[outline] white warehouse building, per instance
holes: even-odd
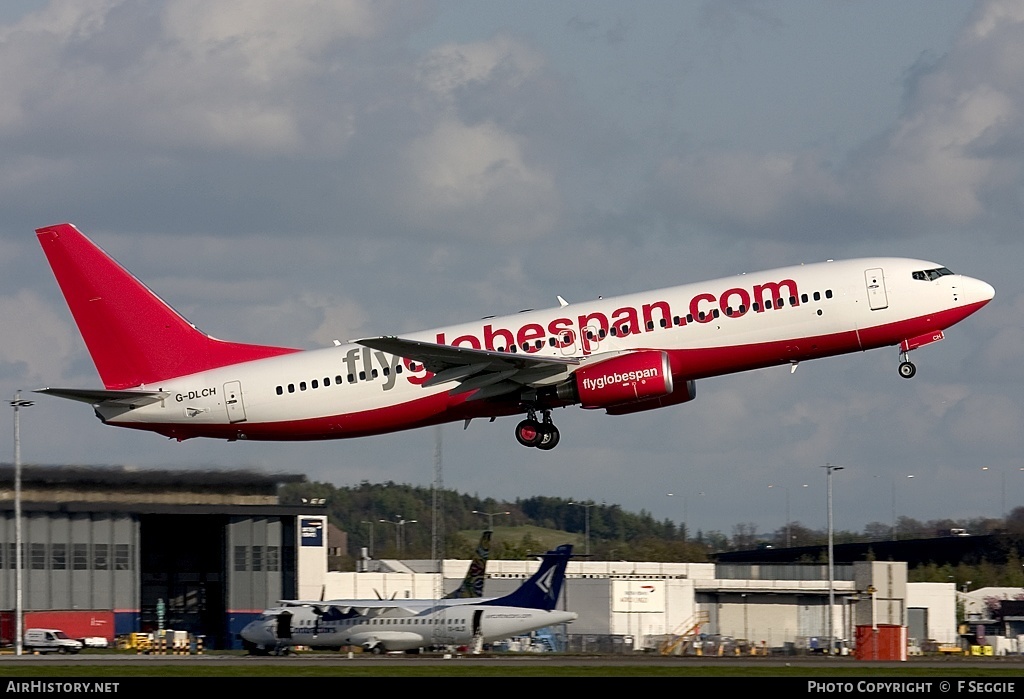
[[[569,563],[560,607],[579,613],[579,618],[563,631],[570,638],[592,638],[594,644],[613,643],[625,650],[655,649],[674,637],[694,632],[746,641],[749,645],[767,648],[827,647],[830,607],[832,611],[831,630],[837,639],[853,640],[856,627],[877,625],[908,627],[907,637],[944,643],[957,642],[956,591],[952,583],[907,583],[907,563],[874,561],[835,565],[830,596],[827,564],[760,564],[607,562],[575,560]],[[369,567],[381,572],[327,572],[326,551],[304,546],[300,548],[298,588],[300,599],[437,599],[461,583],[470,563],[464,560],[445,560],[438,575],[436,563],[425,561],[370,561]],[[492,560],[487,563],[486,596],[499,596],[511,591],[536,570],[539,562]]]

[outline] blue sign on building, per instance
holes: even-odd
[[[302,519],[300,523],[301,531],[301,546],[321,547],[324,545],[323,528],[323,521],[320,519]]]

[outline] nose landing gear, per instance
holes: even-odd
[[[914,377],[917,370],[915,365],[908,358],[908,352],[902,351],[900,354],[900,359],[901,361],[898,367],[899,375],[903,378],[909,379]]]
[[[530,408],[527,413],[527,418],[523,420],[516,426],[515,433],[517,441],[524,446],[547,450],[553,449],[559,442],[560,434],[557,428],[552,423],[549,410],[542,410],[543,420],[538,422],[535,409]]]

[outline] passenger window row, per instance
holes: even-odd
[[[625,336],[631,333],[629,323],[618,326],[613,326],[607,331],[600,329],[596,334],[588,330],[586,334],[588,340],[603,339],[607,336]],[[685,316],[673,316],[671,325],[678,326],[683,326],[694,322],[695,318],[692,313]],[[730,306],[725,309],[725,316],[743,315],[749,310],[742,304],[735,309]],[[821,301],[823,294],[817,291],[810,295],[801,293],[800,302],[806,304],[813,298],[814,301]],[[774,299],[774,308],[783,308],[786,304],[782,297]],[[700,311],[696,317],[697,321],[703,321],[710,315],[704,311]],[[750,310],[758,313],[762,308],[760,303],[756,302],[751,305]],[[773,300],[769,299],[764,304],[763,309],[768,310],[773,309]],[[790,306],[798,306],[796,296],[790,296],[788,300]],[[710,317],[719,318],[721,314],[718,308],[711,310]],[[831,289],[824,291],[824,298],[833,299],[833,293]],[[654,330],[655,325],[653,320],[647,322],[646,327],[648,331]],[[668,327],[668,322],[663,317],[659,322],[662,328]]]
[[[326,376],[321,379],[313,379],[309,381],[303,381],[276,386],[275,391],[277,395],[290,394],[298,391],[303,392],[333,385],[341,385],[346,382],[351,384],[369,379],[366,371],[361,371],[357,374],[349,373],[346,378],[339,374],[333,377]],[[370,380],[378,378],[382,374],[386,377],[390,375],[391,371],[389,367],[384,367],[381,372],[376,368],[372,369],[369,375]],[[395,374],[403,374],[403,364],[399,364],[394,368]],[[417,365],[413,364],[411,371],[418,371]]]
[[[333,626],[368,625],[382,625],[386,624],[411,625],[467,624],[468,620],[463,618],[457,619],[443,619],[439,617],[366,618],[364,615],[345,619],[326,621],[300,620],[295,626],[300,627],[306,627],[315,625],[319,628],[329,628]]]
[[[276,387],[276,394],[292,393],[315,389],[332,385],[332,378],[328,376],[320,380],[315,378],[309,382],[302,381],[297,384],[280,385]],[[641,333],[640,329],[632,327],[630,323],[623,323],[607,329],[600,329],[596,334],[590,330],[586,330],[585,335],[588,340],[603,339],[609,335],[613,337]],[[513,344],[506,348],[496,347],[495,351],[502,352],[517,353],[520,346],[524,352],[537,351],[543,347],[545,341],[538,339],[533,342],[525,342],[520,345]],[[804,304],[814,301],[833,298],[833,291],[829,289],[823,293],[816,291],[811,295],[804,293],[800,295],[800,302]],[[548,338],[548,346],[553,347],[574,343],[573,333],[567,332],[557,337],[553,336]],[[671,321],[673,326],[681,326],[695,322],[692,313],[685,316],[674,316]],[[780,297],[764,301],[764,310],[785,307],[786,301]],[[725,316],[744,315],[748,308],[742,304],[735,309],[730,306],[725,309]],[[366,371],[361,371],[357,374],[347,374],[347,383],[354,383],[367,380]],[[758,312],[762,310],[761,304],[755,301],[748,310]],[[696,317],[697,321],[704,321],[709,315],[704,311],[700,311]],[[345,382],[341,374],[333,378],[334,385],[340,385]],[[790,306],[797,306],[797,296],[790,296],[787,301]],[[651,320],[646,323],[646,331],[655,330],[655,322]],[[720,311],[716,308],[711,311],[711,318],[720,318]],[[378,369],[371,370],[370,380],[378,378]],[[667,328],[669,324],[663,317],[659,322],[661,328]],[[396,375],[402,373],[404,367],[399,363],[395,368]],[[388,366],[382,369],[384,377],[389,375]],[[419,371],[414,363],[410,369]]]

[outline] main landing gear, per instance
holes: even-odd
[[[552,423],[549,410],[542,410],[543,420],[538,422],[535,409],[530,408],[527,413],[528,417],[516,425],[515,434],[517,441],[524,446],[547,450],[553,449],[559,443],[560,435],[558,429]]]
[[[903,378],[909,379],[914,377],[917,370],[915,365],[908,359],[908,352],[900,352],[900,359],[901,361],[898,367],[899,375]]]

